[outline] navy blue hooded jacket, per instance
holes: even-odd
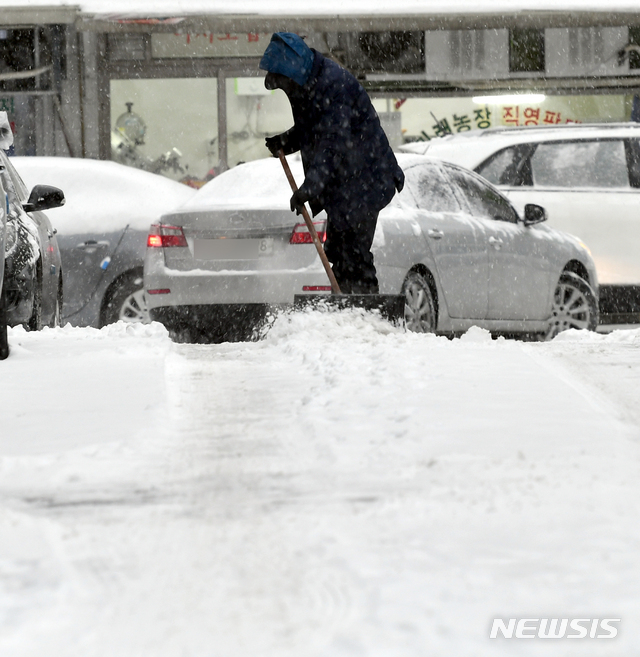
[[[308,194],[314,215],[324,209],[336,216],[342,216],[351,210],[364,206],[377,212],[389,203],[397,189],[402,190],[404,175],[398,164],[367,93],[352,74],[313,49],[314,59],[310,75],[304,85],[289,96],[294,119],[294,127],[286,133],[285,154],[300,150],[306,179],[299,189]]]

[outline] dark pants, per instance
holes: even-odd
[[[342,293],[347,294],[378,294],[378,283],[374,261],[371,251],[379,210],[373,210],[365,206],[346,211],[327,209],[327,239],[325,245],[325,250]]]

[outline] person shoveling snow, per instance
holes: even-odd
[[[266,146],[275,157],[281,150],[286,155],[300,150],[306,179],[291,197],[291,209],[299,214],[303,212],[304,204],[308,201],[314,215],[325,209],[328,217],[325,251],[342,294],[378,295],[378,283],[371,247],[379,213],[404,186],[404,174],[399,166],[368,95],[352,74],[310,47],[296,34],[281,32],[274,34],[259,64],[260,68],[267,71],[265,86],[268,90],[281,89],[288,95],[295,123],[290,130],[266,139]]]

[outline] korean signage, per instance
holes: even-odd
[[[559,111],[554,111],[531,106],[508,105],[502,106],[486,106],[474,109],[466,113],[454,114],[440,118],[433,115],[433,124],[420,133],[419,140],[426,141],[449,134],[463,132],[475,129],[484,129],[494,126],[509,126],[513,127],[553,125],[582,122]]]
[[[202,33],[177,33],[169,34],[159,33],[151,35],[152,54],[153,58],[197,58],[220,57],[258,57],[263,54],[270,41],[272,33],[221,33],[206,32]]]
[[[567,123],[582,123],[580,121],[564,116],[562,112],[541,109],[540,107],[521,107],[517,105],[505,106],[501,107],[502,121],[502,125],[509,126],[522,126],[555,125]]]
[[[434,123],[429,129],[421,131],[419,141],[428,141],[432,139],[456,132],[463,132],[475,129],[485,129],[492,126],[492,121],[493,111],[487,106],[473,110],[465,114],[461,114],[454,113],[449,117],[438,118],[433,114]]]

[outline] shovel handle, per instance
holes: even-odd
[[[328,277],[331,284],[332,294],[341,294],[341,290],[333,272],[312,220],[307,210],[306,205],[302,206],[302,214],[313,241],[316,247],[317,251]],[[279,149],[278,155],[286,176],[294,194],[298,188],[282,149]]]

